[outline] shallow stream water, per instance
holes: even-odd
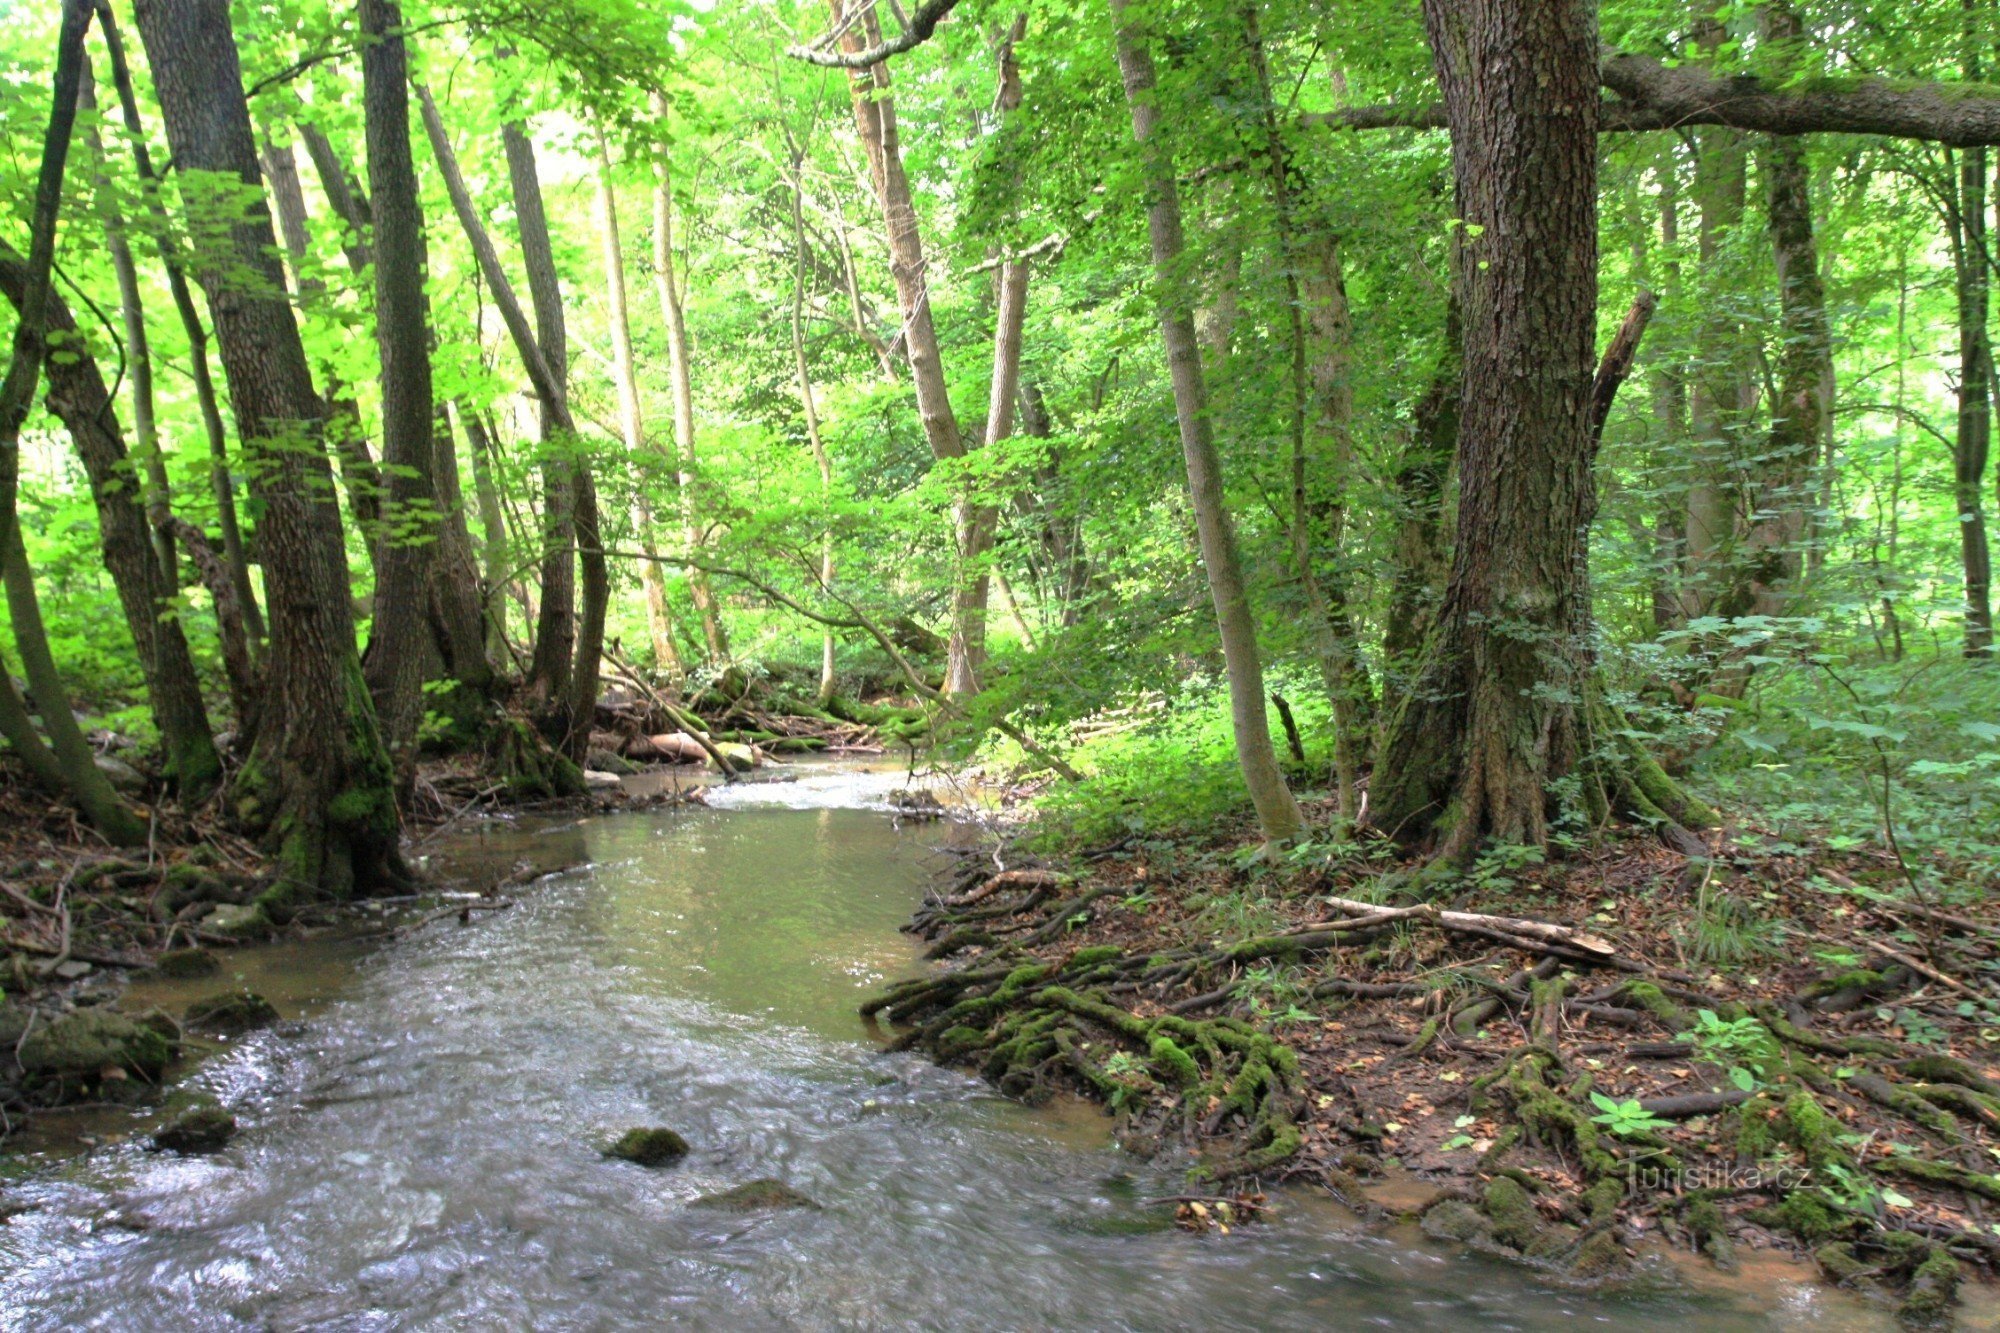
[[[6,1195],[29,1208],[0,1227],[0,1327],[133,1329],[1098,1328],[1338,1327],[1707,1329],[1888,1326],[1781,1263],[1745,1284],[1611,1301],[1552,1291],[1516,1270],[1362,1226],[1304,1192],[1282,1198],[1276,1222],[1199,1238],[1159,1228],[1180,1175],[1113,1150],[1106,1117],[1082,1104],[1031,1110],[1000,1099],[974,1078],[880,1049],[855,1009],[870,988],[923,966],[902,924],[935,862],[940,826],[895,827],[882,804],[903,774],[801,766],[799,780],[718,790],[709,807],[585,818],[498,820],[447,836],[426,849],[434,873],[486,884],[520,866],[582,865],[521,891],[513,909],[430,926],[388,944],[305,942],[231,954],[224,969],[274,1000],[288,1021],[225,1049],[193,1076],[235,1109],[243,1132],[216,1157],[149,1154],[139,1136],[37,1164]],[[747,1216],[688,1207],[696,1196],[760,1177],[783,1179],[822,1208]],[[681,1165],[653,1171],[604,1158],[599,1147],[624,1127],[674,1126],[694,1145]],[[135,985],[130,1001],[177,1005],[218,987],[210,981]]]

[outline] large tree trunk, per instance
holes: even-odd
[[[135,167],[152,205],[151,218],[169,292],[190,347],[189,370],[209,452],[211,489],[217,506],[217,523],[229,579],[250,650],[259,652],[266,635],[264,616],[251,581],[247,548],[239,525],[224,421],[209,362],[209,338],[172,238],[177,233],[163,202],[162,183],[153,166],[144,125],[122,39],[108,3],[99,2],[100,23]]]
[[[1539,846],[1546,841],[1556,785],[1573,771],[1583,753],[1589,619],[1585,537],[1594,509],[1590,413],[1596,292],[1596,28],[1589,0],[1424,0],[1425,20],[1450,124],[1459,207],[1468,234],[1459,282],[1464,293],[1463,406],[1459,436],[1460,492],[1456,543],[1446,593],[1414,687],[1391,722],[1373,788],[1372,823],[1408,842],[1441,832],[1448,857],[1470,852],[1483,840]]]
[[[1990,660],[1995,652],[1991,600],[1992,565],[1984,512],[1984,480],[1992,434],[1994,361],[1989,327],[1991,239],[1986,217],[1988,154],[1984,148],[1966,148],[1959,153],[1956,197],[1947,219],[1956,283],[1959,347],[1958,407],[1954,448],[1954,509],[1959,525],[1964,606],[1964,654],[1973,660]],[[1981,50],[1986,40],[1975,0],[1965,0],[1968,18],[1963,65],[1965,79],[1976,83],[1982,76]]]
[[[262,898],[267,911],[282,912],[302,899],[369,893],[408,882],[399,851],[393,773],[360,668],[331,471],[320,436],[323,421],[296,323],[286,302],[271,216],[261,197],[256,151],[226,0],[139,0],[135,8],[179,171],[229,177],[259,195],[223,239],[223,248],[199,256],[242,446],[251,461],[252,492],[263,508],[258,537],[271,603],[270,662],[253,753],[237,779],[233,809],[277,854],[278,881]]]
[[[136,648],[165,759],[164,774],[189,803],[211,792],[222,771],[192,658],[179,617],[170,611],[176,590],[149,539],[149,524],[133,485],[136,472],[118,427],[115,409],[95,358],[89,355],[66,304],[52,291],[45,307],[44,329],[59,334],[70,356],[47,360],[48,405],[66,425],[87,475],[98,514],[101,549]],[[28,286],[28,262],[0,242],[0,290],[18,307],[24,303]]]
[[[393,0],[360,0],[365,135],[374,225],[373,257],[376,339],[380,365],[383,459],[387,476],[385,520],[376,555],[377,575],[371,638],[363,666],[401,791],[413,784],[429,636],[427,609],[436,550],[438,504],[433,485],[436,456],[428,310],[425,294],[426,245],[417,178],[409,144],[408,69],[401,15]]]
[[[1181,218],[1172,152],[1162,136],[1153,62],[1147,36],[1130,13],[1129,0],[1111,0],[1118,61],[1148,190],[1148,219],[1162,338],[1173,387],[1178,423],[1201,554],[1213,601],[1227,671],[1236,754],[1264,836],[1270,844],[1292,839],[1304,831],[1304,819],[1279,767],[1270,734],[1256,630],[1225,496],[1219,455],[1214,443],[1191,300],[1186,289]]]
[[[704,545],[693,493],[696,437],[692,382],[692,357],[681,290],[674,268],[672,232],[673,220],[671,165],[667,145],[661,141],[654,148],[652,276],[668,338],[670,384],[672,391],[676,478],[683,537],[691,554],[698,554]],[[720,609],[704,570],[691,569],[688,574],[689,594],[696,608],[709,656],[718,666],[728,661],[729,649]],[[654,94],[654,108],[664,127],[666,104],[663,94]]]

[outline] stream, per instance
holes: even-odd
[[[1595,1325],[1631,1329],[1889,1328],[1887,1318],[1809,1282],[1806,1267],[1753,1258],[1746,1278],[1614,1301],[1551,1290],[1523,1272],[1428,1244],[1411,1229],[1372,1230],[1306,1190],[1280,1196],[1275,1222],[1197,1238],[1162,1227],[1172,1209],[1144,1202],[1182,1188],[1181,1171],[1119,1154],[1100,1110],[1077,1102],[1033,1110],[1001,1099],[974,1077],[880,1049],[855,1007],[871,988],[924,966],[902,925],[936,866],[939,825],[895,826],[883,802],[903,773],[800,764],[797,779],[714,790],[709,807],[602,816],[492,820],[455,831],[422,849],[438,877],[487,884],[522,864],[584,866],[520,890],[514,908],[372,944],[324,938],[226,954],[222,979],[135,982],[126,1003],[177,1006],[238,978],[275,1002],[286,1021],[227,1047],[191,1076],[233,1108],[243,1131],[212,1158],[151,1153],[125,1113],[100,1113],[84,1126],[102,1142],[88,1153],[32,1157],[6,1197],[29,1208],[0,1226],[0,1326],[9,1329],[601,1329],[695,1325],[722,1328],[1321,1328],[1360,1324],[1491,1330]],[[774,1176],[818,1201],[821,1209],[743,1215],[687,1206],[695,1197]],[[654,1171],[605,1158],[599,1148],[627,1126],[671,1125],[694,1146],[681,1164]]]

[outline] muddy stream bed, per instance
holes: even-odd
[[[1743,1276],[1615,1299],[1553,1291],[1527,1274],[1429,1244],[1409,1228],[1371,1228],[1306,1190],[1279,1195],[1275,1222],[1198,1238],[1170,1230],[1171,1209],[1145,1202],[1185,1188],[1181,1170],[1121,1155],[1100,1110],[1078,1103],[1031,1109],[1002,1100],[973,1077],[880,1049],[855,1006],[876,985],[924,966],[902,925],[935,865],[940,826],[895,827],[883,804],[902,772],[798,766],[798,779],[715,791],[710,807],[602,816],[497,820],[456,830],[421,849],[434,876],[484,886],[525,864],[582,866],[519,891],[515,907],[384,943],[326,937],[227,954],[221,979],[135,982],[123,1004],[177,1007],[238,979],[275,1002],[286,1021],[224,1048],[190,1076],[233,1108],[243,1131],[212,1158],[146,1152],[147,1120],[116,1111],[55,1122],[7,1165],[14,1216],[0,1227],[0,1329],[775,1328],[1570,1328],[1880,1328],[1888,1319],[1811,1283],[1805,1266],[1749,1255]],[[698,1196],[768,1176],[806,1193],[820,1208],[743,1215],[688,1206]],[[659,1124],[680,1130],[694,1149],[678,1166],[648,1171],[599,1152],[624,1127]]]

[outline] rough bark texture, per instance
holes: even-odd
[[[321,412],[284,286],[270,214],[259,193],[229,230],[226,251],[200,257],[241,443],[252,463],[252,489],[262,506],[259,541],[271,603],[270,667],[255,745],[232,794],[235,813],[277,852],[278,882],[262,898],[267,910],[281,912],[303,898],[375,892],[407,882],[400,857],[391,768],[361,674],[331,475],[319,433]],[[136,9],[177,166],[193,189],[205,174],[237,186],[259,187],[257,157],[226,0],[141,0]]]
[[[1960,147],[2000,145],[2000,91],[1981,83],[1911,83],[1871,77],[1819,77],[1788,87],[1747,74],[1718,74],[1697,64],[1668,65],[1655,57],[1613,52],[1603,58],[1597,76],[1603,88],[1617,95],[1598,103],[1598,127],[1604,131],[1648,131],[1703,126],[1723,126],[1781,136],[1827,133],[1869,134],[1939,142]],[[1302,117],[1303,123],[1350,129],[1448,128],[1449,106],[1364,106]]]
[[[1224,652],[1237,757],[1265,838],[1272,843],[1296,837],[1304,830],[1304,819],[1279,767],[1270,734],[1259,648],[1224,490],[1220,458],[1213,439],[1192,307],[1184,286],[1182,225],[1172,154],[1162,135],[1153,62],[1147,40],[1124,0],[1110,0],[1119,66],[1132,120],[1134,139],[1145,163],[1149,227],[1162,338],[1173,387],[1180,436],[1200,546]]]
[[[66,304],[52,291],[45,309],[45,330],[60,339],[67,356],[47,361],[48,405],[67,427],[87,476],[98,515],[101,548],[139,658],[164,755],[164,776],[189,800],[207,795],[221,775],[221,768],[195,668],[179,617],[168,612],[175,592],[149,538],[149,522],[139,503],[138,471],[127,452],[110,395],[95,358],[88,353]],[[27,261],[0,243],[0,291],[18,307],[26,295]]]
[[[545,456],[542,467],[544,548],[530,682],[530,690],[559,709],[571,690],[577,642],[575,556],[577,539],[575,466],[567,455],[573,444],[567,414],[567,341],[552,250],[545,245],[529,255],[530,237],[549,235],[533,150],[521,124],[509,121],[502,131],[535,320],[534,336],[549,385],[537,384]],[[487,277],[497,302],[500,287]],[[442,135],[442,124],[433,133],[434,147]],[[508,320],[518,345],[522,333]],[[427,102],[426,116],[435,114]]]
[[[413,781],[429,633],[427,610],[436,546],[434,414],[425,279],[426,245],[418,185],[409,139],[407,63],[400,10],[391,0],[361,0],[363,97],[369,182],[374,218],[374,296],[380,377],[383,457],[387,473],[387,505],[377,549],[377,582],[365,673],[401,789]]]
[[[248,646],[255,654],[266,635],[263,613],[250,579],[248,553],[238,520],[225,425],[209,362],[209,336],[173,244],[167,238],[174,234],[147,144],[146,133],[120,33],[107,0],[98,0],[99,20],[135,167],[152,205],[151,218],[169,292],[190,347],[189,369],[209,451],[211,489],[217,505],[217,524],[234,598],[242,619]]]
[[[1374,785],[1372,822],[1406,841],[1444,832],[1452,856],[1485,840],[1539,846],[1547,839],[1553,782],[1570,774],[1582,752],[1588,606],[1584,537],[1594,509],[1589,422],[1597,259],[1595,22],[1588,0],[1425,0],[1425,20],[1449,115],[1459,207],[1469,234],[1462,263],[1464,399],[1459,438],[1460,491],[1456,542],[1449,582],[1415,687],[1392,720]]]

